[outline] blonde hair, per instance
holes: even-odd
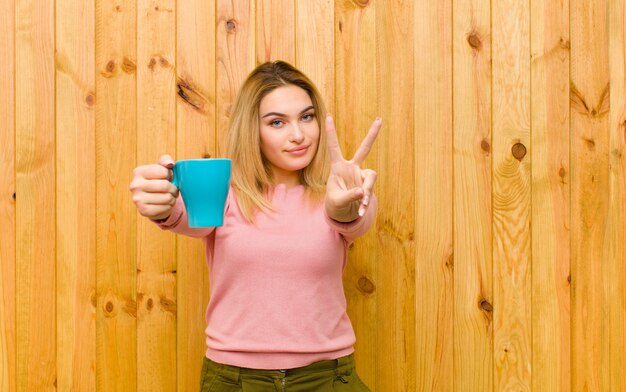
[[[283,61],[273,61],[259,65],[251,72],[238,92],[230,120],[226,156],[232,160],[232,183],[240,210],[248,221],[252,222],[255,212],[262,210],[267,212],[274,210],[268,196],[272,183],[272,173],[268,163],[261,152],[259,124],[259,109],[261,100],[274,89],[289,85],[298,86],[307,92],[312,102],[320,131],[319,140],[316,153],[310,164],[300,171],[300,183],[305,187],[307,199],[318,202],[323,196],[329,169],[329,163],[326,143],[325,124],[326,111],[322,97],[310,79],[295,67]]]

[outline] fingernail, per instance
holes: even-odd
[[[363,217],[365,213],[365,206],[363,205],[362,204],[359,208],[358,215],[361,217]]]
[[[364,196],[362,204],[365,206],[367,206],[369,202],[369,196],[365,195],[367,196]]]
[[[377,117],[376,119],[377,121],[381,121],[383,119],[381,117]]]

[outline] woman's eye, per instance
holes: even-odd
[[[282,125],[282,120],[281,120],[275,119],[277,120],[274,120],[269,124],[274,127],[278,127]]]
[[[310,114],[304,114],[302,117],[302,119],[305,121],[309,121],[311,120],[316,116],[312,113],[308,113]]]

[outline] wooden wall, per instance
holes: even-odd
[[[384,128],[365,165],[379,171],[377,190],[380,205],[376,225],[352,247],[344,284],[357,337],[357,363],[363,379],[377,391],[625,391],[626,385],[626,0],[336,0],[55,0],[0,0],[0,391],[197,391],[204,346],[204,315],[209,285],[200,242],[162,232],[137,214],[128,191],[132,168],[170,151],[177,159],[221,155],[231,106],[238,86],[255,64],[279,58],[297,65],[317,83],[337,121],[342,148],[350,156],[377,115],[384,117]]]

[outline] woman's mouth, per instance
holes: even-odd
[[[288,150],[285,151],[291,155],[299,156],[304,155],[305,155],[308,150],[308,146],[300,146],[302,147],[298,147]]]

